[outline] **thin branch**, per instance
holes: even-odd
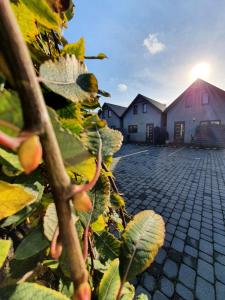
[[[49,118],[47,110],[41,90],[37,80],[33,65],[26,45],[24,41],[16,20],[11,9],[10,4],[8,0],[0,0],[0,48],[8,64],[10,70],[13,75],[20,98],[23,112],[24,122],[24,130],[31,131],[40,132],[40,137],[44,153],[44,160],[48,173],[49,180],[51,187],[56,207],[59,224],[60,236],[62,239],[63,246],[67,254],[68,262],[70,267],[71,279],[73,280],[75,291],[81,284],[87,280],[87,273],[83,257],[77,232],[73,222],[70,205],[68,199],[72,192],[72,186],[69,178],[65,170],[64,165],[52,125]]]
[[[111,176],[109,176],[109,180],[113,190],[118,194],[120,194],[115,182],[113,177]],[[121,207],[119,210],[122,221],[122,224],[125,230],[126,227],[126,222],[123,209]],[[102,165],[103,169],[107,172],[109,172],[109,171],[107,167],[103,161]]]

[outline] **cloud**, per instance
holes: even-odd
[[[117,90],[122,93],[126,92],[128,90],[128,86],[125,84],[121,83],[117,85]]]
[[[154,34],[149,34],[147,38],[145,38],[143,44],[148,50],[152,55],[156,54],[165,50],[165,44],[164,44],[158,40],[158,34],[156,33],[152,33]]]

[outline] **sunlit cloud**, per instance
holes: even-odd
[[[152,33],[154,34],[149,34],[147,38],[144,39],[143,45],[148,49],[149,53],[153,55],[158,53],[164,51],[166,47],[165,44],[164,44],[158,40],[158,34],[156,33]]]
[[[122,93],[126,92],[128,90],[128,86],[125,84],[121,83],[117,85],[117,90]]]

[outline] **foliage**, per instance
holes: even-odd
[[[80,38],[76,43],[68,44],[61,32],[74,13],[74,6],[71,0],[12,0],[11,5],[31,55],[37,75],[42,83],[42,88],[50,117],[67,171],[72,183],[79,187],[92,181],[97,169],[96,162],[102,157],[102,166],[99,178],[94,187],[84,195],[91,199],[92,209],[88,212],[83,212],[73,209],[73,219],[83,251],[88,244],[88,256],[86,262],[89,273],[89,281],[94,299],[116,299],[119,292],[119,298],[125,300],[134,299],[135,289],[128,281],[148,267],[153,260],[164,239],[164,224],[162,218],[152,211],[141,212],[133,217],[124,218],[125,208],[125,201],[112,184],[113,176],[110,169],[113,155],[121,148],[123,134],[108,127],[106,122],[100,119],[95,110],[99,105],[99,96],[109,96],[109,93],[99,89],[99,84],[94,74],[87,71],[85,63],[88,59],[103,59],[108,57],[102,52],[95,56],[86,56],[84,39]],[[51,259],[50,243],[54,238],[54,234],[57,229],[58,219],[51,189],[46,174],[47,167],[42,161],[38,137],[34,135],[17,147],[0,147],[0,262],[2,283],[0,291],[0,299],[70,299],[73,295],[73,288],[66,256],[64,251],[58,261]],[[4,77],[5,89],[1,81],[0,98],[0,136],[8,135],[8,142],[12,144],[22,137],[19,133],[23,132],[23,116],[17,91],[13,89],[14,84],[6,63],[0,52],[0,75]],[[100,141],[102,141],[102,149],[99,153]],[[37,149],[39,154],[37,161]]]

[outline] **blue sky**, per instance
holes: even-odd
[[[107,0],[76,0],[75,18],[69,24],[68,28],[63,33],[71,44],[81,37],[85,37],[86,45],[86,55],[95,55],[103,51],[109,58],[102,61],[86,61],[89,71],[94,73],[98,79],[100,88],[111,93],[111,98],[102,98],[101,103],[105,101],[125,106],[129,104],[134,98],[139,93],[164,103],[170,103],[191,83],[190,72],[193,66],[201,62],[207,62],[210,66],[210,74],[206,80],[224,89],[225,87],[225,0],[123,0],[119,1]]]

